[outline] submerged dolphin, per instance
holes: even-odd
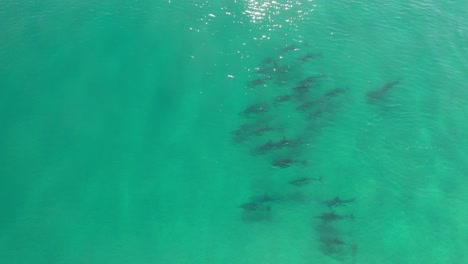
[[[295,51],[299,50],[299,47],[297,45],[293,44],[287,46],[281,50],[284,53],[286,53],[293,50]]]
[[[289,147],[294,146],[300,142],[297,140],[287,140],[284,136],[283,139],[279,141],[275,142],[274,142],[271,140],[270,140],[266,143],[256,148],[255,148],[253,152],[256,154],[263,154],[270,150],[279,149],[286,147]]]
[[[338,238],[334,237],[322,237],[321,236],[320,241],[328,245],[351,245],[347,243]]]
[[[306,62],[310,59],[317,57],[321,57],[323,55],[320,53],[308,53],[298,58],[298,61],[302,62]]]
[[[266,81],[263,79],[259,78],[254,80],[249,81],[246,83],[248,87],[262,86],[266,84]]]
[[[297,92],[302,93],[308,92],[311,87],[311,85],[309,84],[300,84],[292,88]]]
[[[401,79],[398,79],[394,81],[388,83],[382,87],[378,89],[367,93],[367,95],[368,99],[377,100],[379,100],[383,98],[383,97],[387,92],[401,81]]]
[[[303,79],[297,84],[301,85],[305,85],[310,84],[319,80],[319,78],[323,78],[324,76],[324,74],[322,73],[320,73],[320,76],[309,76],[304,79]]]
[[[263,203],[252,202],[248,202],[238,206],[246,211],[269,211],[271,210],[271,206],[270,205],[266,205]]]
[[[340,88],[336,88],[334,89],[333,89],[324,94],[324,95],[325,98],[329,98],[334,97],[346,91],[344,90],[346,89]]]
[[[343,200],[336,196],[335,198],[328,200],[327,200],[321,203],[323,204],[330,208],[330,209],[334,207],[340,206],[344,206],[348,203],[354,202],[357,199],[353,198]]]
[[[298,160],[286,158],[287,159],[282,159],[274,160],[272,163],[273,166],[281,168],[285,168],[289,167],[294,164],[303,164],[304,166],[307,165],[307,161],[305,160]]]
[[[340,215],[333,212],[329,212],[331,213],[324,213],[321,215],[317,217],[327,222],[330,221],[342,220],[347,219],[354,219],[354,215],[353,214],[345,215]]]
[[[296,107],[297,110],[300,111],[304,111],[312,107],[323,103],[324,102],[318,101],[310,101],[306,102]]]
[[[255,104],[253,105],[248,107],[240,114],[246,117],[251,117],[249,116],[257,115],[268,112],[269,110],[269,106],[266,104]]]
[[[316,178],[304,177],[293,180],[291,180],[290,179],[289,184],[293,185],[297,187],[300,187],[304,185],[308,184],[312,181],[317,181],[322,182],[322,177]]]
[[[277,96],[274,100],[274,104],[277,105],[279,103],[281,103],[289,101],[293,98],[292,97],[291,95],[280,95],[282,96]]]
[[[273,127],[271,126],[267,123],[263,123],[257,122],[257,123],[241,125],[238,129],[232,131],[233,140],[237,143],[241,143],[249,139],[254,136],[260,136],[266,133],[273,131],[281,131],[284,129],[280,127]]]

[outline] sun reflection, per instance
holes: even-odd
[[[271,23],[275,23],[275,20],[281,20],[283,16],[292,15],[288,12],[293,12],[294,15],[285,19],[286,23],[290,24],[297,20],[302,20],[304,16],[313,11],[315,7],[315,4],[312,4],[313,0],[305,0],[299,1],[299,0],[269,1],[247,0],[244,12],[242,13],[250,18],[250,22],[255,23],[261,23],[264,21]],[[276,27],[282,27],[277,24]],[[283,15],[283,13],[288,13],[288,14]]]
[[[199,33],[202,32],[209,32],[213,36],[241,30],[246,33],[247,38],[256,41],[265,43],[275,38],[286,38],[294,42],[306,44],[303,39],[300,28],[311,25],[307,22],[314,17],[313,14],[317,8],[316,0],[228,0],[224,1],[204,0],[195,0],[193,4],[194,8],[193,11],[199,15],[196,24],[190,25],[189,30]],[[249,57],[249,54],[243,54],[242,57]]]

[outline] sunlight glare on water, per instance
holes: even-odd
[[[267,1],[245,0],[245,10],[242,12],[249,17],[251,23],[261,23],[265,21],[264,26],[272,30],[276,27],[282,27],[284,23],[291,25],[295,25],[295,20],[302,20],[311,12],[313,12],[316,5],[312,4],[313,0],[301,1],[293,1],[289,0],[285,1]]]

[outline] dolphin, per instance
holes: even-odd
[[[324,103],[320,101],[309,101],[307,102],[306,102],[296,107],[297,110],[300,111],[304,111],[318,104]]]
[[[293,50],[295,51],[299,50],[299,47],[297,45],[293,44],[287,46],[281,50],[284,53],[288,53],[288,52]]]
[[[384,95],[391,89],[401,81],[401,79],[397,79],[397,80],[390,82],[386,84],[382,87],[373,91],[368,92],[367,95],[368,99],[373,100],[379,100],[383,99]]]
[[[322,182],[322,177],[316,178],[304,177],[289,181],[289,184],[293,185],[297,187],[300,187],[308,184],[312,181],[317,181]]]
[[[319,218],[326,222],[331,221],[341,220],[348,219],[354,219],[354,215],[353,214],[345,215],[340,215],[333,212],[329,212],[331,213],[324,213],[316,218]]]
[[[275,131],[282,131],[283,129],[284,128],[277,127],[273,127],[268,124],[264,124],[257,122],[258,123],[250,124],[246,124],[242,125],[237,129],[233,131],[232,132],[233,140],[237,143],[241,143],[249,139],[254,136],[260,136],[268,132]]]
[[[334,236],[323,236],[319,238],[322,243],[322,245],[320,248],[322,251],[324,253],[331,256],[333,255],[338,256],[338,255],[343,257],[345,256],[350,257],[353,259],[353,263],[355,263],[355,259],[357,252],[358,248],[357,244],[353,244],[349,243],[346,242],[341,239]]]
[[[266,194],[262,194],[264,195],[256,195],[249,197],[249,201],[252,202],[258,203],[259,204],[274,203],[281,202],[284,198],[280,196],[274,195],[274,196]]]
[[[283,139],[279,141],[275,142],[274,142],[271,140],[270,140],[266,143],[254,149],[254,153],[259,154],[263,154],[270,150],[277,149],[281,149],[281,148],[293,146],[299,142],[297,141],[287,140],[284,136]]]
[[[253,80],[246,83],[248,87],[260,86],[260,85],[262,86],[266,84],[266,81],[263,79],[260,78]]]
[[[264,59],[261,64],[263,65],[267,65],[274,64],[275,60],[271,57],[268,57]]]
[[[279,73],[288,73],[291,69],[292,71],[292,66],[288,65],[281,65],[281,66],[276,63],[275,62],[275,67],[273,69],[274,72]]]
[[[254,104],[254,105],[247,107],[241,114],[244,116],[249,117],[249,116],[261,114],[269,111],[269,109],[268,105],[264,104]]]
[[[294,164],[300,164],[307,165],[307,161],[305,160],[298,160],[286,158],[284,159],[278,159],[273,161],[272,164],[273,166],[281,168],[285,168],[289,167]]]
[[[259,136],[264,134],[266,132],[272,131],[275,129],[273,128],[267,124],[267,125],[260,127],[257,128],[252,131],[255,135]]]
[[[262,74],[266,73],[270,70],[269,68],[261,67],[256,67],[255,70],[257,73]],[[255,86],[256,83],[258,83],[257,85],[265,84],[265,82],[261,83],[262,82],[258,81],[263,79],[258,79],[248,82],[247,83],[248,86]],[[255,81],[257,82],[254,82]]]
[[[310,59],[317,57],[321,57],[323,55],[320,53],[308,53],[298,58],[298,61],[302,62],[306,62]]]
[[[252,202],[248,202],[238,206],[246,211],[270,211],[271,209],[271,207],[262,203]]]
[[[254,152],[258,154],[262,154],[269,150],[274,149],[275,147],[275,143],[271,140],[268,141],[268,142],[256,148]]]
[[[354,202],[357,199],[353,198],[343,200],[336,196],[335,198],[328,200],[322,202],[322,204],[326,205],[327,207],[331,209],[331,208],[340,206],[344,206],[348,203]]]
[[[290,96],[292,95],[283,95],[276,97],[274,100],[275,105],[279,103],[281,103],[285,102],[290,101],[292,97]]]
[[[322,109],[317,109],[315,112],[311,113],[307,116],[307,120],[312,120],[319,117],[326,112]]]
[[[323,77],[323,74],[319,75],[321,76],[309,76],[304,79],[298,82],[300,83],[297,84],[301,85],[305,85],[313,83],[317,81],[318,81],[318,79]]]
[[[333,89],[324,94],[324,97],[329,98],[334,97],[344,92],[345,90],[342,88],[336,88],[334,89]]]
[[[297,92],[304,93],[308,91],[310,88],[310,84],[300,84],[292,88]]]
[[[320,241],[328,245],[351,245],[347,243],[346,243],[340,239],[339,239],[335,237],[322,237],[321,236]]]

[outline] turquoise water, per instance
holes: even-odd
[[[0,259],[2,263],[358,263],[468,263],[467,175],[468,171],[468,93],[468,4],[450,1],[282,1],[171,1],[62,2],[58,1],[0,1]],[[350,202],[329,208],[323,203],[337,197]],[[332,212],[344,220],[319,219]],[[310,76],[317,78],[300,88],[301,81]],[[297,163],[279,166],[281,159]],[[243,111],[252,106],[250,113],[243,115]],[[304,59],[309,52],[316,57]]]

